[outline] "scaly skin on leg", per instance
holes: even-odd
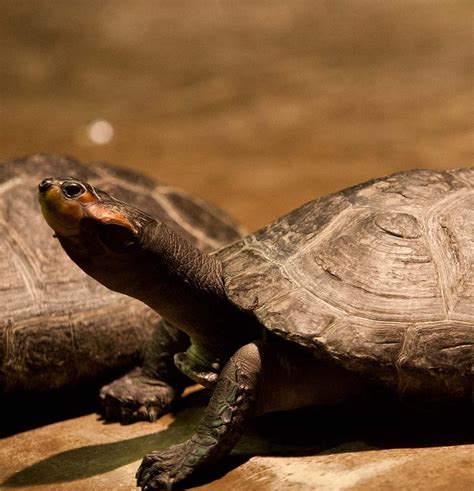
[[[275,339],[271,342],[268,341],[248,344],[239,349],[226,364],[218,379],[215,391],[194,435],[187,441],[164,450],[152,452],[145,457],[137,473],[137,482],[144,490],[157,489],[169,489],[207,466],[214,464],[231,451],[250,422],[255,416],[273,411],[284,411],[317,404],[337,404],[348,398],[365,396],[365,387],[356,376],[336,366],[332,366],[316,359],[313,355],[302,348],[282,340]]]
[[[105,419],[109,421],[119,420],[123,425],[138,420],[145,420],[154,421],[159,417],[169,411],[172,404],[181,394],[185,386],[191,381],[181,373],[174,364],[173,358],[176,353],[186,350],[189,345],[189,340],[188,336],[162,320],[156,327],[148,344],[144,359],[143,366],[135,368],[125,375],[102,388],[100,393]]]
[[[243,347],[228,361],[219,378],[215,391],[194,435],[191,439],[162,451],[152,452],[145,457],[137,473],[137,482],[144,490],[157,489],[170,489],[203,467],[213,464],[229,453],[240,438],[248,423],[256,415],[259,384],[261,373],[261,352],[262,348],[253,343]]]

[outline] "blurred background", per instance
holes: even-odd
[[[252,230],[309,199],[373,177],[415,167],[446,169],[473,164],[473,19],[471,2],[462,0],[432,1],[423,0],[241,1],[79,0],[0,0],[1,114],[0,159],[36,152],[63,152],[83,160],[105,160],[143,172],[169,184],[180,186],[226,209]]]

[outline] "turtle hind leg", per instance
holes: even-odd
[[[176,369],[173,359],[175,353],[185,350],[189,345],[189,340],[188,336],[162,320],[156,327],[146,348],[143,365],[134,369],[101,389],[100,396],[104,418],[108,421],[119,421],[124,424],[139,420],[145,420],[154,421],[159,417],[169,411],[174,401],[179,397],[185,386],[191,381]]]
[[[256,415],[258,394],[260,388],[262,351],[266,349],[255,344],[250,344],[241,348],[228,362],[219,377],[215,391],[194,435],[191,439],[163,450],[150,453],[144,458],[136,476],[138,485],[145,489],[170,489],[203,468],[215,463],[230,452],[239,439],[249,422]]]

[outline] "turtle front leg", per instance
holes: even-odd
[[[199,470],[216,462],[231,451],[250,421],[256,414],[259,383],[261,376],[261,348],[253,343],[243,347],[228,361],[219,378],[215,391],[194,435],[191,439],[163,450],[153,452],[145,456],[137,473],[137,484],[145,490],[158,489],[170,489]]]
[[[145,420],[154,421],[159,417],[169,411],[172,404],[180,395],[184,388],[190,381],[174,365],[174,354],[184,350],[190,345],[188,336],[162,320],[155,328],[150,341],[146,348],[143,365],[134,369],[101,389],[100,397],[103,408],[104,416],[107,421],[119,421],[124,424],[139,420]]]

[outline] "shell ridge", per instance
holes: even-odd
[[[293,263],[299,256],[304,254],[308,250],[312,249],[316,245],[324,241],[328,237],[332,235],[333,231],[347,221],[350,217],[345,215],[352,215],[353,210],[354,212],[359,207],[354,207],[354,205],[350,204],[343,210],[326,225],[319,233],[315,234],[305,246],[299,249],[297,253],[291,256],[288,261],[289,264]]]
[[[456,305],[458,300],[457,289],[459,289],[463,280],[460,276],[459,265],[459,260],[457,256],[457,249],[450,231],[449,226],[438,221],[441,210],[446,212],[454,207],[467,196],[474,194],[469,190],[466,192],[461,191],[453,195],[449,195],[427,211],[424,223],[426,244],[431,253],[432,258],[436,269],[440,291],[443,301],[446,317],[449,318]],[[454,256],[453,258],[448,257],[451,251]]]
[[[327,299],[322,298],[315,293],[304,286],[296,279],[294,275],[287,271],[287,273],[291,281],[300,289],[305,291],[318,300],[344,316],[348,316],[349,314],[348,312],[333,304]]]

